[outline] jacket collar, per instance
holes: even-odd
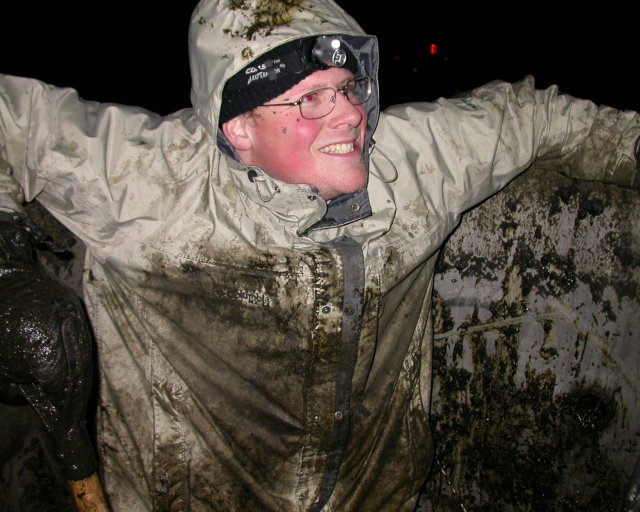
[[[361,189],[353,193],[343,195],[330,201],[327,205],[327,210],[322,219],[308,228],[303,234],[312,230],[336,227],[348,224],[367,217],[373,214],[369,200],[367,189]]]
[[[229,166],[236,185],[240,191],[250,199],[253,203],[270,211],[283,222],[290,224],[298,236],[305,236],[309,231],[342,226],[371,215],[371,209],[367,189],[362,189],[350,194],[346,194],[327,202],[320,197],[317,190],[306,184],[289,184],[273,178],[257,167],[243,165],[228,156]]]

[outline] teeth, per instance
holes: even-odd
[[[344,154],[352,152],[354,149],[354,143],[345,143],[343,144],[335,144],[326,146],[320,149],[320,152],[324,153],[333,154]]]

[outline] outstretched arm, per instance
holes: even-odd
[[[398,174],[406,177],[416,168],[418,173],[413,183],[407,178],[407,190],[396,194],[412,197],[417,186],[422,189],[422,195],[431,201],[433,211],[450,213],[457,216],[498,191],[524,170],[533,166],[560,171],[571,177],[612,183],[627,187],[638,187],[638,140],[640,136],[640,115],[633,111],[622,111],[560,93],[555,86],[536,90],[532,76],[516,83],[494,81],[471,91],[462,97],[441,99],[434,103],[422,103],[402,105],[388,109],[381,118],[376,136],[381,148],[393,162],[401,164],[405,156],[411,157],[410,164],[406,169],[398,168]]]

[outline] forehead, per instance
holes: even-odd
[[[269,102],[275,102],[275,100],[282,101],[296,100],[307,92],[313,90],[325,87],[340,87],[349,80],[354,77],[353,73],[347,69],[341,68],[331,68],[329,69],[316,71],[282,94]]]

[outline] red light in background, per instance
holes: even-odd
[[[434,43],[431,43],[429,48],[429,52],[432,56],[437,54],[438,52],[438,45]]]

